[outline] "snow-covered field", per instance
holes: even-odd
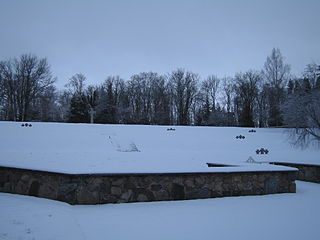
[[[194,172],[286,169],[285,167],[246,162],[250,155],[257,162],[279,161],[288,162],[300,162],[320,164],[319,150],[311,148],[303,150],[291,147],[284,129],[256,129],[257,133],[249,133],[247,128],[189,127],[174,127],[176,131],[168,131],[166,126],[93,125],[87,124],[32,123],[32,127],[21,127],[21,123],[7,122],[0,122],[0,166],[5,166],[71,173],[127,173],[150,172]],[[319,223],[320,209],[320,185],[297,181],[297,194],[285,194],[182,201],[99,205],[93,206],[72,206],[61,202],[19,195],[0,193],[0,239],[69,239],[113,239],[175,239],[191,240],[198,239],[235,239],[239,240],[262,239],[319,239],[320,233]],[[236,165],[241,167],[215,168],[208,168],[206,162]],[[269,150],[268,155],[257,155],[255,151],[263,147]],[[239,135],[245,135],[245,140],[235,139]]]
[[[299,240],[303,239],[314,240],[319,239],[320,233],[319,223],[320,209],[319,205],[320,199],[320,184],[308,183],[297,181],[298,192],[294,194],[280,194],[261,196],[233,197],[214,199],[162,202],[95,205],[97,206],[73,206],[60,202],[32,197],[0,193],[0,239],[8,239],[13,240],[20,239],[27,240],[31,239],[56,240],[66,239],[70,240],[99,239],[125,240],[130,239],[176,240],[215,239],[258,240],[282,239]]]
[[[283,169],[283,167],[264,164],[252,164],[245,163],[250,156],[257,162],[275,161],[315,163],[320,164],[319,149],[310,149],[303,150],[292,147],[288,142],[288,137],[285,129],[256,129],[257,133],[248,133],[249,128],[221,127],[190,127],[176,126],[174,131],[166,131],[172,127],[162,126],[79,124],[47,123],[32,123],[32,127],[21,127],[21,123],[13,122],[0,122],[0,165],[14,167],[71,173],[117,173],[160,172],[197,172],[220,171],[232,171],[274,169]],[[233,168],[208,168],[206,162],[236,165],[242,166]],[[257,155],[255,151],[263,147],[270,151],[267,155]],[[244,135],[245,139],[235,139],[239,135]]]

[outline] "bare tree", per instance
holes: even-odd
[[[256,106],[256,102],[258,94],[258,84],[261,79],[260,75],[256,72],[252,71],[248,71],[248,72],[236,74],[235,79],[235,90],[236,94],[235,98],[235,102],[238,118],[240,126],[244,126],[249,127],[254,126],[254,120],[255,116],[254,115]]]
[[[224,77],[222,80],[222,102],[225,107],[227,117],[226,124],[226,125],[230,126],[235,124],[234,104],[234,102],[233,100],[235,96],[235,92],[234,83],[233,84],[234,79],[230,77]]]
[[[2,87],[2,93],[8,113],[8,119],[13,120],[19,120],[24,121],[28,119],[29,110],[31,102],[42,94],[48,88],[52,86],[55,80],[52,76],[49,65],[46,59],[38,59],[35,55],[20,55],[20,58],[0,62],[0,79]]]
[[[126,88],[124,80],[117,76],[108,76],[102,85],[98,90],[98,96],[96,109],[97,115],[97,121],[101,123],[112,123],[127,122],[128,101],[127,99]]]
[[[282,106],[283,115],[286,126],[295,129],[290,132],[291,138],[296,146],[307,147],[310,143],[315,142],[320,145],[320,67],[313,63],[307,65],[302,78],[290,82],[288,97],[286,101]]]
[[[233,82],[232,83],[233,79],[231,78],[226,77],[222,79],[223,83],[222,90],[223,103],[225,106],[227,113],[230,113],[232,110],[232,101],[234,93]]]
[[[314,142],[320,143],[320,89],[314,89],[310,92],[301,92],[294,94],[290,95],[288,101],[284,104],[282,108],[284,113],[284,118],[285,122],[288,127],[295,128],[291,131],[291,135],[294,144],[302,147],[306,147],[309,143]]]
[[[169,77],[172,97],[177,119],[176,123],[179,125],[187,125],[191,123],[190,115],[191,107],[195,100],[197,94],[199,77],[196,73],[188,72],[182,69],[177,70],[172,72]]]
[[[319,65],[314,62],[312,62],[306,66],[304,73],[303,71],[303,76],[304,78],[309,80],[312,89],[313,88],[320,87],[320,65]],[[319,87],[318,85],[319,83]]]
[[[79,73],[74,75],[69,79],[69,83],[65,86],[69,88],[69,92],[70,92],[72,96],[70,100],[69,117],[69,122],[85,123],[90,121],[89,120],[90,116],[89,115],[89,107],[86,96],[85,91],[85,84],[86,78],[83,74]]]
[[[89,85],[86,89],[85,91],[85,95],[86,101],[88,105],[90,117],[90,123],[94,123],[95,109],[97,105],[98,95],[98,87],[93,85]]]
[[[128,92],[130,100],[131,118],[134,123],[149,124],[151,120],[151,108],[152,104],[151,97],[151,80],[153,77],[153,73],[147,73],[143,72],[138,74],[133,75],[128,83]]]
[[[271,55],[267,57],[267,59],[264,65],[264,69],[263,72],[265,79],[270,85],[271,86],[277,88],[283,88],[285,87],[290,76],[290,65],[284,63],[284,60],[282,55],[279,49],[277,48],[273,48],[272,51]]]
[[[127,85],[127,92],[129,99],[129,104],[131,116],[131,123],[154,124],[170,124],[170,110],[169,101],[170,103],[169,93],[165,77],[153,72],[143,72],[138,74],[133,75]]]
[[[170,106],[169,104],[170,100],[167,81],[166,80],[164,76],[159,75],[155,73],[153,73],[151,80],[150,78],[151,96],[151,124],[170,124]]]
[[[69,79],[69,81],[65,86],[69,88],[73,95],[74,94],[82,94],[84,92],[85,88],[85,83],[86,79],[85,75],[81,73],[78,73],[74,75]]]
[[[207,79],[202,82],[201,83],[200,91],[199,91],[197,99],[196,98],[198,104],[194,104],[193,108],[196,116],[196,124],[199,125],[208,125],[209,118],[212,117],[211,115],[215,114],[217,101],[217,94],[219,86],[220,81],[221,80],[216,77],[217,76],[211,75],[207,77]]]
[[[260,127],[267,127],[268,125],[270,108],[269,101],[269,88],[270,88],[269,84],[263,84],[259,91],[257,98],[257,111],[258,117],[257,115],[258,121],[259,128]]]
[[[73,95],[69,92],[71,91],[63,90],[65,91],[60,91],[58,92],[57,101],[58,114],[59,116],[59,121],[67,122],[69,116],[68,116],[70,108],[70,104],[72,96]]]
[[[201,90],[203,93],[208,102],[209,102],[211,111],[215,111],[216,107],[216,102],[218,89],[219,87],[220,79],[217,77],[213,75],[210,75],[206,80],[202,82],[201,89]]]
[[[57,101],[58,97],[55,86],[51,86],[46,89],[38,98],[34,99],[31,103],[31,107],[29,112],[30,114],[29,115],[33,120],[49,122],[56,121],[61,121],[59,115],[59,109]]]
[[[262,71],[265,81],[269,84],[268,93],[268,99],[270,108],[269,109],[269,122],[268,120],[270,126],[281,126],[283,123],[280,107],[283,103],[285,99],[285,87],[290,76],[290,66],[284,63],[284,59],[279,49],[273,48],[270,56],[268,56],[266,61],[264,65],[264,70]]]
[[[3,109],[4,120],[11,120],[16,121],[18,117],[17,108],[17,101],[18,81],[16,80],[15,73],[13,69],[13,62],[12,60],[8,60],[6,61],[1,61],[0,64],[0,83],[1,101],[1,105]]]

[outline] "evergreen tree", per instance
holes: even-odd
[[[89,121],[88,105],[87,104],[85,100],[85,96],[82,94],[74,94],[71,99],[70,103],[69,122],[78,123],[88,123]]]

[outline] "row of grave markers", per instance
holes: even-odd
[[[267,149],[261,148],[256,150],[256,154],[268,154],[269,152],[269,150]],[[32,127],[32,124],[24,123],[25,124],[21,124],[21,127]],[[239,135],[235,137],[237,138],[235,139],[245,139],[245,136],[241,135]],[[168,128],[167,131],[175,131],[175,129],[173,128]],[[257,132],[255,131],[257,130],[252,130],[254,129],[248,131],[251,133]]]
[[[21,127],[32,127],[32,124],[24,123],[26,124],[21,124]]]
[[[269,152],[269,150],[264,148],[261,148],[256,150],[256,154],[268,154]],[[245,136],[241,135],[239,135],[234,138],[238,139],[245,139]],[[256,130],[252,129],[247,132],[251,133],[256,133]],[[175,131],[175,129],[173,128],[168,128],[167,131]]]
[[[261,148],[256,150],[256,154],[268,154],[269,152],[269,150],[264,148]],[[245,136],[241,135],[239,135],[234,138],[238,139],[245,139]],[[256,130],[252,129],[247,132],[251,133],[256,133]]]

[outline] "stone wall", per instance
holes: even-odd
[[[298,180],[306,181],[311,182],[320,183],[320,167],[319,165],[305,164],[300,164],[280,162],[274,162],[270,164],[279,165],[280,165],[292,167],[297,168],[299,169],[297,177]]]
[[[113,203],[136,202],[158,201],[167,200],[179,200],[209,198],[231,196],[256,195],[279,193],[292,193],[296,191],[295,187],[296,171],[262,172],[214,173],[187,173],[131,174],[65,174],[12,168],[0,167],[0,191],[3,192],[20,194],[41,197],[66,202],[72,204],[96,204]]]

